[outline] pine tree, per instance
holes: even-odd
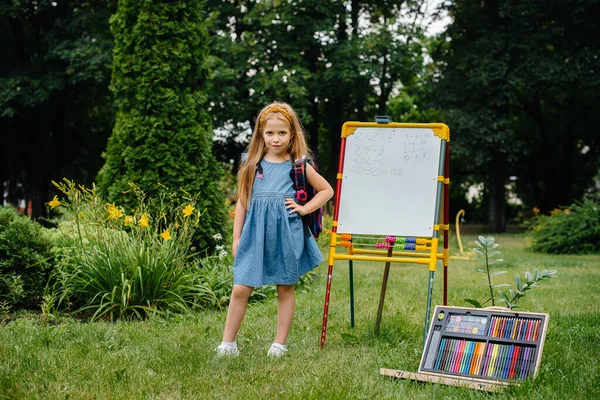
[[[201,219],[198,238],[201,250],[212,243],[212,235],[222,230],[226,217],[223,194],[218,184],[222,170],[212,154],[212,134],[210,119],[205,110],[206,106],[205,87],[207,83],[207,72],[205,61],[208,55],[207,34],[203,27],[203,2],[195,0],[176,1],[120,0],[116,14],[111,17],[110,26],[115,39],[113,69],[111,87],[118,108],[115,127],[107,145],[105,164],[99,173],[97,181],[98,191],[109,201],[132,209],[135,205],[135,198],[121,195],[130,188],[129,183],[133,182],[151,197],[156,195],[159,190],[158,182],[173,190],[182,188],[190,193],[200,193],[197,209],[205,212]]]

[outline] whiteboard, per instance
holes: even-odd
[[[343,172],[338,219],[338,232],[345,233],[399,236],[411,236],[432,237],[436,213],[436,204],[442,140],[436,136],[431,128],[398,128],[360,127],[346,138]]]

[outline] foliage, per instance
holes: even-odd
[[[518,300],[525,296],[525,292],[536,286],[539,281],[552,277],[556,274],[556,270],[544,270],[540,272],[535,268],[533,275],[528,271],[525,272],[525,284],[518,273],[514,276],[515,285],[515,289],[510,289],[506,292],[499,290],[500,299],[496,300],[494,296],[494,289],[501,287],[509,287],[509,284],[492,284],[492,277],[508,273],[506,270],[491,272],[489,267],[504,260],[495,257],[501,253],[495,249],[500,245],[494,242],[496,238],[479,236],[478,241],[475,241],[477,247],[472,249],[478,254],[475,258],[479,261],[485,262],[485,270],[478,267],[478,272],[485,274],[487,277],[487,283],[489,291],[489,297],[484,296],[484,300],[480,301],[475,299],[463,299],[468,303],[478,308],[484,307],[490,302],[492,307],[499,303],[505,303],[510,310],[516,308]]]
[[[531,247],[533,251],[545,253],[564,254],[600,253],[600,203],[590,200],[585,201],[575,203],[565,209],[556,209],[549,215],[539,214],[527,222],[532,240]]]
[[[66,225],[62,240],[56,244],[65,246],[57,254],[58,263],[53,274],[53,285],[49,294],[56,297],[59,306],[73,313],[83,313],[94,319],[136,318],[141,319],[154,314],[162,315],[166,312],[183,312],[197,306],[208,292],[206,287],[187,265],[193,233],[201,217],[199,211],[195,210],[195,197],[185,193],[179,196],[163,188],[155,206],[156,214],[148,212],[145,194],[133,184],[130,194],[137,196],[138,206],[132,214],[125,214],[122,208],[103,203],[93,188],[78,187],[73,181],[65,180],[54,185],[67,197],[61,200],[55,199],[51,202],[54,206],[68,209],[75,220],[75,224],[60,224],[59,230]]]
[[[49,262],[51,243],[45,235],[41,226],[27,217],[20,216],[11,208],[0,207],[0,301],[6,301],[10,307],[23,306],[31,307],[40,301],[45,286],[52,266]]]
[[[390,97],[412,83],[422,70],[424,62],[422,21],[424,1],[362,1],[342,2],[333,0],[237,1],[209,0],[207,4],[208,16],[207,25],[210,35],[212,84],[208,92],[211,116],[218,130],[216,150],[223,161],[237,160],[259,109],[275,99],[289,102],[296,110],[306,127],[311,149],[318,153],[317,161],[321,172],[333,182],[335,178],[341,126],[347,120],[370,121],[377,114],[385,113]]]
[[[497,305],[494,295],[494,290],[498,287],[509,286],[506,284],[502,284],[492,285],[492,278],[494,276],[501,275],[507,273],[507,271],[500,271],[490,272],[490,266],[492,265],[503,261],[503,260],[495,257],[501,253],[495,249],[499,247],[499,244],[495,243],[494,237],[487,237],[479,236],[478,241],[474,241],[477,247],[472,249],[478,254],[474,259],[485,263],[485,269],[479,268],[476,270],[479,272],[486,275],[489,292],[489,296],[482,302],[472,299],[465,299],[465,301],[477,307],[485,307],[489,302],[493,306]]]
[[[3,134],[0,149],[0,188],[4,183],[4,191],[10,203],[17,204],[18,199],[32,199],[33,217],[46,215],[45,201],[52,188],[49,182],[67,176],[89,185],[102,164],[101,156],[114,121],[113,103],[108,89],[113,41],[108,26],[108,19],[115,7],[114,1],[98,0],[81,1],[77,0],[54,1],[50,0],[10,0],[0,4],[0,46],[4,55],[0,60],[0,130]]]
[[[525,292],[536,286],[539,281],[546,279],[555,277],[556,271],[554,270],[542,270],[541,272],[535,269],[532,275],[529,271],[525,271],[525,282],[518,273],[514,276],[515,289],[510,289],[506,292],[502,291],[497,291],[502,298],[498,301],[506,303],[508,309],[513,309],[517,307],[516,304],[518,300],[525,296]]]
[[[200,193],[196,206],[203,214],[196,231],[196,240],[201,251],[215,244],[211,237],[220,231],[226,219],[223,194],[218,184],[221,172],[220,167],[211,153],[211,132],[204,91],[208,79],[206,70],[207,36],[202,24],[202,2],[194,1],[162,2],[121,0],[118,4],[117,12],[111,17],[110,26],[115,38],[113,72],[111,87],[118,108],[116,124],[106,150],[106,162],[98,176],[98,192],[110,202],[122,206],[128,211],[135,208],[136,200],[123,197],[122,192],[129,190],[129,182],[134,182],[153,199],[159,192],[158,181],[168,187],[182,188],[191,193]]]
[[[581,197],[593,184],[593,176],[597,174],[600,150],[598,136],[588,127],[598,125],[598,114],[590,111],[598,108],[598,92],[600,81],[595,72],[600,51],[597,41],[592,40],[598,28],[598,21],[594,16],[599,11],[600,5],[596,0],[582,1],[550,7],[544,2],[515,0],[487,1],[457,0],[445,3],[453,20],[439,45],[434,58],[437,68],[434,102],[437,107],[444,110],[445,118],[453,133],[452,148],[453,159],[470,161],[454,163],[452,169],[454,177],[474,177],[484,184],[488,201],[489,227],[495,231],[503,231],[505,222],[506,185],[512,176],[519,197],[529,207],[536,205],[545,213],[561,204],[568,204]]]

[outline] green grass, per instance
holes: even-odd
[[[474,391],[462,388],[397,380],[379,375],[380,367],[417,372],[421,354],[428,274],[424,266],[392,264],[380,337],[373,334],[384,263],[355,263],[356,328],[349,328],[348,273],[347,263],[339,262],[334,268],[327,341],[323,351],[319,346],[327,266],[318,267],[318,278],[311,291],[297,295],[297,310],[288,343],[289,356],[271,360],[265,356],[274,336],[276,320],[276,300],[251,304],[237,340],[243,354],[238,358],[215,358],[214,347],[220,342],[226,314],[214,311],[139,322],[105,322],[83,323],[68,321],[56,325],[42,326],[37,316],[21,317],[0,327],[0,398],[161,398],[335,398],[504,398],[563,399],[596,398],[600,388],[600,289],[600,256],[563,256],[534,254],[524,249],[524,236],[505,235],[497,238],[505,262],[500,267],[510,272],[498,278],[511,283],[514,273],[546,268],[558,270],[558,278],[545,281],[529,292],[519,304],[522,310],[550,313],[550,321],[538,378],[496,394]],[[479,296],[485,293],[484,275],[475,273],[476,262],[451,260],[449,276],[449,305],[466,306],[462,298]],[[439,266],[435,279],[433,305],[442,303],[442,270]],[[470,248],[474,237],[463,238],[464,247]]]

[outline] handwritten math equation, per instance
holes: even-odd
[[[349,171],[355,174],[375,177],[380,176],[388,176],[393,178],[402,177],[408,168],[407,164],[427,159],[426,145],[431,136],[429,132],[403,132],[392,129],[384,133],[373,130],[357,130],[353,135],[354,145],[350,157]]]

